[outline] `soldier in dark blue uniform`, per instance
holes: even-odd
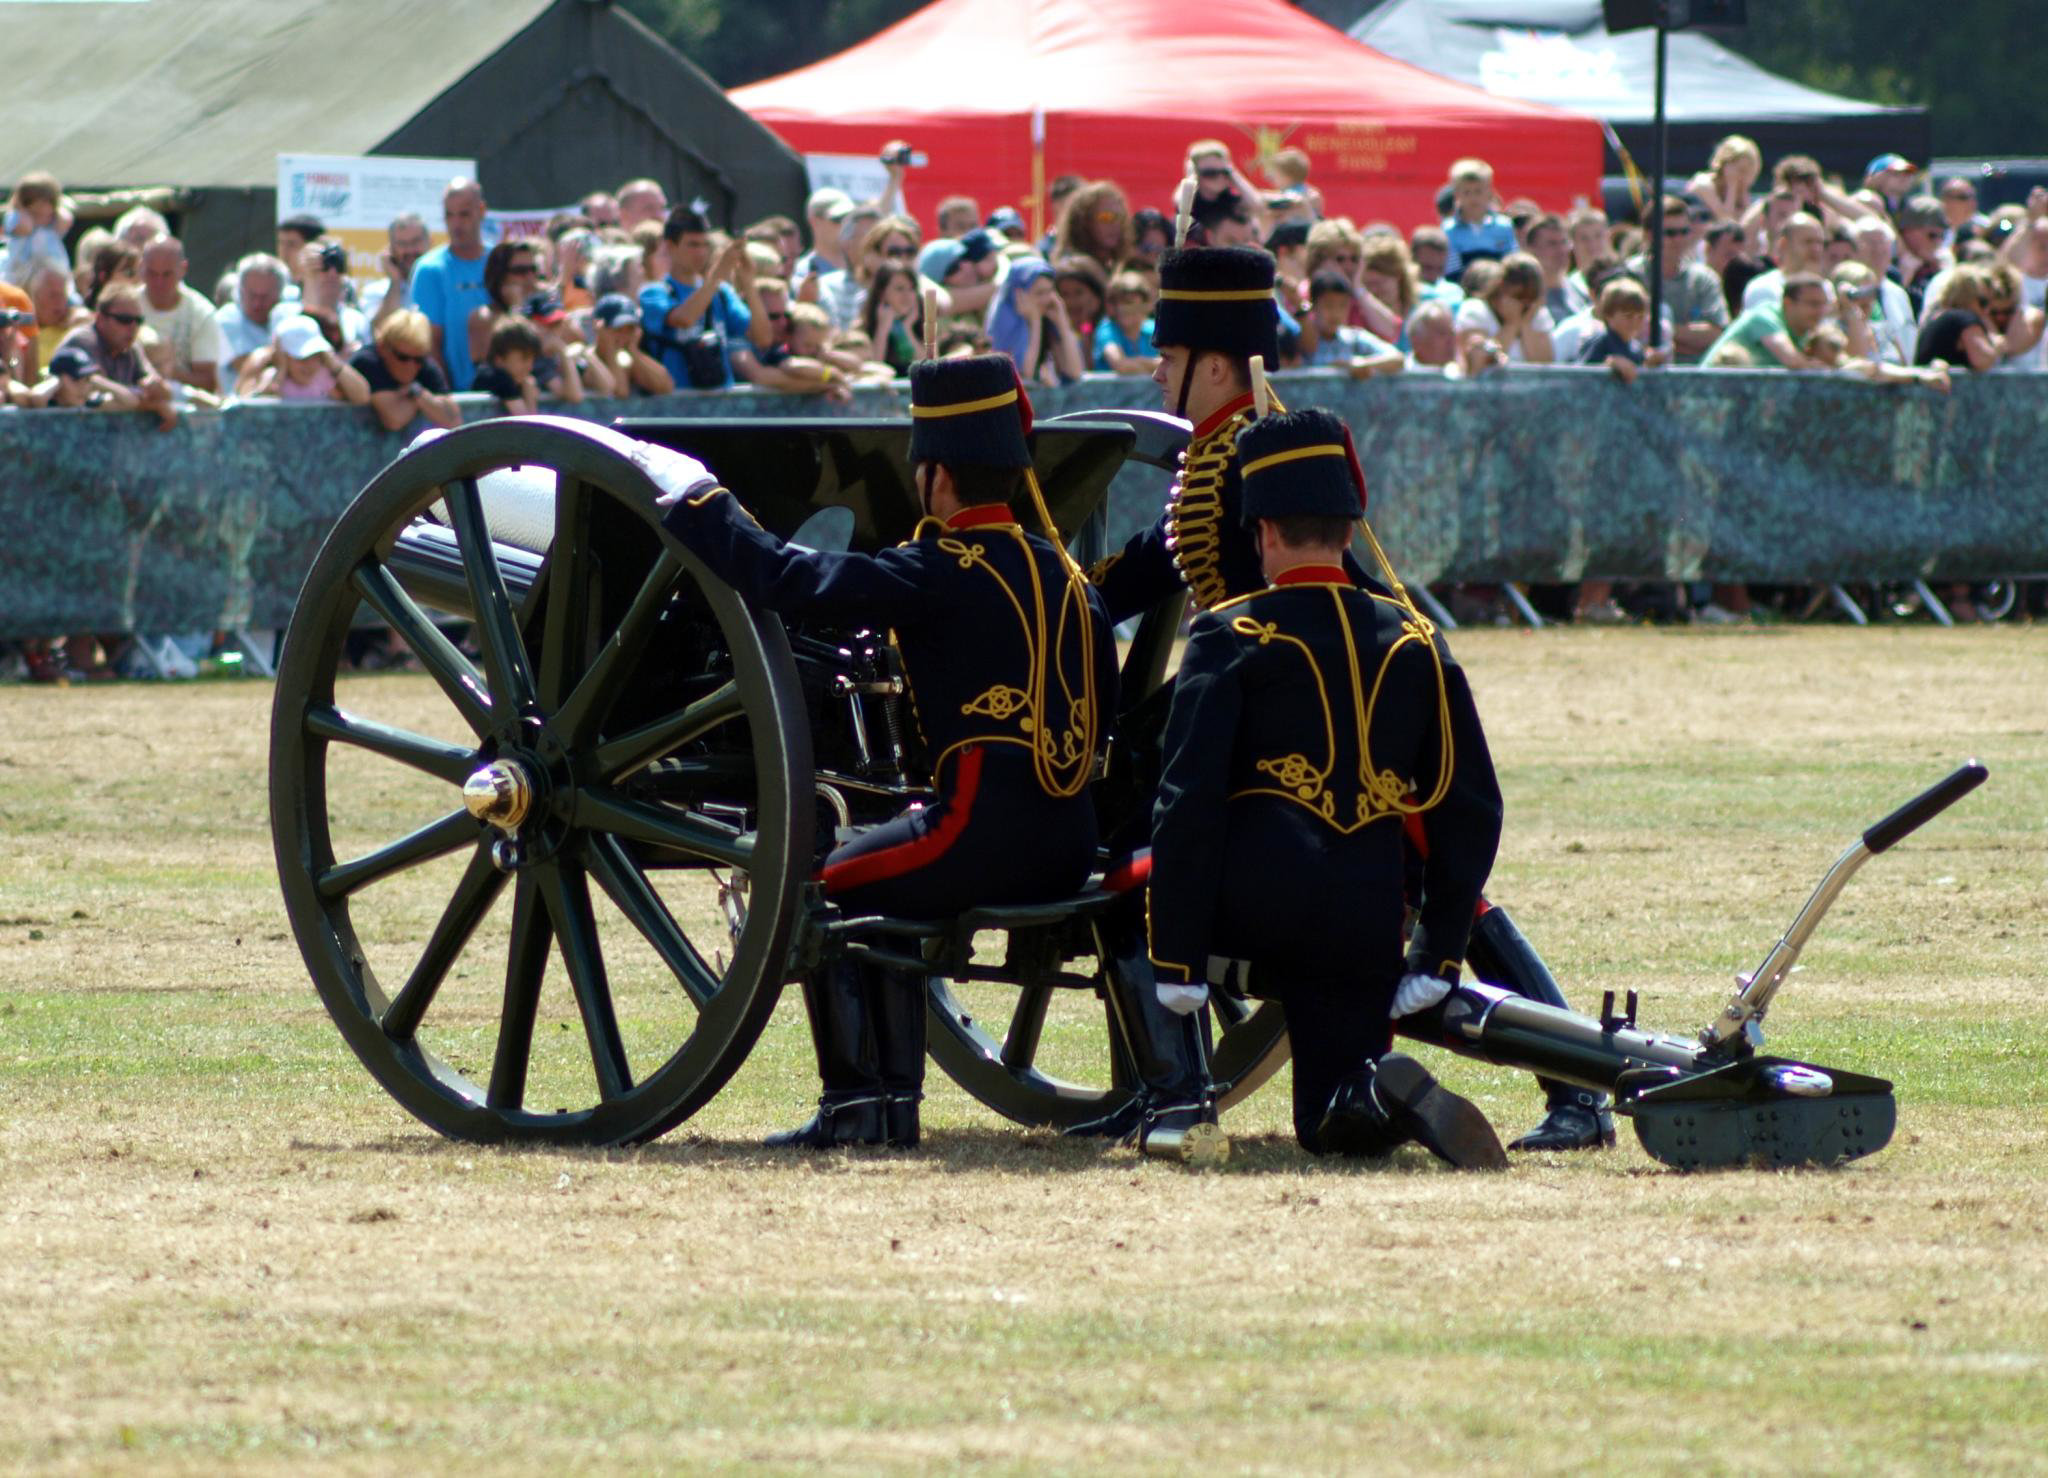
[[[1148,922],[1159,998],[1173,1010],[1194,1010],[1206,999],[1212,959],[1252,961],[1251,987],[1282,1002],[1294,1053],[1294,1127],[1303,1146],[1319,1153],[1381,1154],[1412,1138],[1459,1166],[1503,1166],[1506,1158],[1485,1118],[1391,1046],[1392,1017],[1435,1005],[1458,978],[1472,920],[1499,838],[1502,801],[1465,677],[1396,581],[1389,596],[1358,589],[1339,562],[1363,510],[1364,486],[1344,423],[1329,412],[1308,411],[1255,421],[1237,436],[1244,519],[1254,531],[1269,589],[1222,602],[1196,619],[1174,690],[1155,823]],[[1426,818],[1431,844],[1423,863],[1418,918],[1403,957],[1405,818]]]
[[[910,542],[876,555],[810,552],[784,545],[759,527],[731,495],[715,487],[680,500],[664,514],[664,526],[749,598],[779,612],[889,625],[899,647],[937,798],[834,849],[821,871],[825,893],[847,911],[939,920],[978,906],[1048,901],[1080,891],[1096,862],[1097,827],[1088,785],[1116,696],[1115,647],[1099,598],[1058,546],[1020,526],[1010,506],[1030,481],[1029,406],[1008,358],[987,356],[913,365],[911,457],[925,517]],[[806,979],[805,992],[823,1086],[817,1117],[768,1143],[818,1148],[849,1143],[916,1144],[926,1042],[924,981],[840,959]]]
[[[1185,586],[1197,612],[1265,588],[1255,531],[1243,520],[1238,436],[1254,419],[1251,358],[1278,364],[1274,259],[1253,248],[1194,248],[1164,254],[1154,336],[1161,362],[1154,376],[1170,409],[1195,423],[1181,469],[1160,518],[1090,570],[1114,621],[1140,615]],[[1614,1143],[1607,1097],[1567,1083],[1538,1079],[1546,1094],[1546,1117],[1513,1148],[1566,1150]],[[1489,982],[1562,1008],[1567,1001],[1502,910],[1492,921],[1478,962]],[[1158,1045],[1160,1072],[1146,1071],[1148,1096],[1181,1104],[1198,1095],[1194,1063],[1163,1038]],[[1128,752],[1157,734],[1164,718],[1156,700],[1119,717],[1119,738]],[[1410,818],[1408,833],[1417,861],[1426,858],[1441,822],[1428,813]],[[1373,595],[1391,595],[1391,583],[1370,576],[1346,548],[1339,561],[1353,584]],[[1122,1132],[1132,1121],[1125,1115],[1083,1127],[1085,1132]],[[1124,850],[1144,843],[1136,833],[1112,839]],[[1519,947],[1504,952],[1491,947],[1494,934]]]

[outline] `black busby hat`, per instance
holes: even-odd
[[[1204,247],[1167,250],[1160,259],[1161,293],[1155,310],[1154,345],[1220,352],[1244,361],[1261,355],[1269,367],[1278,367],[1278,308],[1274,299],[1275,263],[1269,253],[1250,247]]]
[[[1307,408],[1254,420],[1235,439],[1242,481],[1242,517],[1247,526],[1259,519],[1306,515],[1357,518],[1363,514],[1366,502],[1365,483],[1346,423],[1330,410]]]
[[[1026,438],[1031,426],[1031,408],[1011,359],[1004,355],[990,355],[919,361],[910,366],[912,430],[909,455],[912,463],[929,462],[1023,469],[1033,464]]]

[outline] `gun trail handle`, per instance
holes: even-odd
[[[1865,831],[1861,840],[1872,854],[1882,853],[1981,784],[1988,776],[1988,769],[1973,759]]]

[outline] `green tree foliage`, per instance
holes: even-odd
[[[1936,145],[1942,154],[1998,156],[2041,153],[2048,144],[2048,28],[2048,7],[2035,0],[1963,0],[1943,5],[1924,0],[1750,0],[1748,26],[1719,34],[1718,38],[1774,71],[1827,91],[1884,102],[1926,104],[1932,112]],[[927,0],[623,0],[625,6],[728,88],[788,71],[842,51],[917,10]],[[1342,27],[1370,8],[1368,0],[1293,0],[1311,13]]]
[[[1996,157],[2041,154],[2048,146],[2048,91],[2040,83],[2048,63],[2048,12],[2035,0],[1962,0],[1948,5],[1909,0],[1749,0],[1747,27],[1720,34],[1720,39],[1767,68],[1821,89],[1880,102],[1925,104],[1931,111],[1936,149],[1940,154]]]

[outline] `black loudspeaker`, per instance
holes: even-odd
[[[1681,29],[1691,26],[1739,26],[1746,23],[1746,0],[1603,0],[1604,24],[1610,33],[1661,25],[1668,29]]]

